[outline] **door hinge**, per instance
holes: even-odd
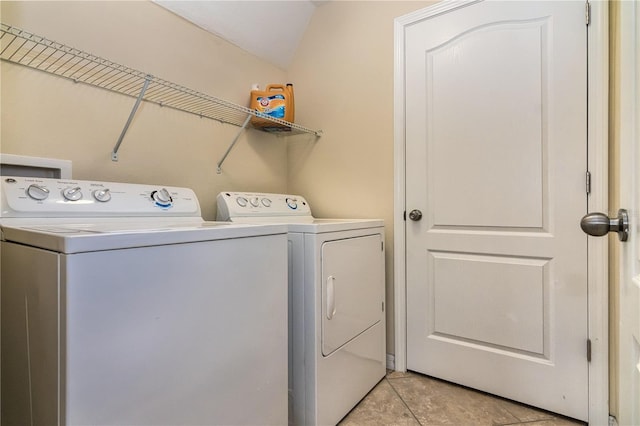
[[[382,312],[384,312],[384,300],[382,303]]]
[[[384,251],[384,241],[381,241],[381,251]]]
[[[403,214],[403,220],[406,221],[406,211],[404,211]]]
[[[592,354],[592,344],[590,339],[587,339],[587,361],[590,362],[591,362]]]
[[[591,6],[589,2],[590,1],[586,1],[585,6],[585,21],[587,26],[590,25],[591,11]]]
[[[586,187],[586,192],[588,196],[591,192],[591,174],[588,170],[586,173],[585,181]]]

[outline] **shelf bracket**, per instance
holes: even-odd
[[[145,78],[144,84],[140,92],[134,105],[127,121],[120,135],[116,144],[113,149],[111,157],[112,161],[117,162],[118,160],[118,151],[126,133],[127,133],[128,129],[150,83],[153,78],[153,76],[149,74]]]
[[[237,142],[239,138],[242,133],[246,128],[252,116],[253,115],[248,115],[232,142],[220,160],[217,164],[217,175],[222,173],[221,167],[226,158]]]

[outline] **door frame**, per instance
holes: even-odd
[[[394,24],[394,202],[394,323],[395,341],[394,370],[406,372],[407,348],[406,269],[405,168],[405,109],[404,100],[405,78],[405,28],[425,19],[484,0],[443,0],[432,6],[396,18]],[[588,3],[590,10],[590,19],[588,35],[588,127],[587,131],[588,145],[588,169],[591,174],[591,191],[587,199],[587,211],[608,211],[608,41],[608,3],[604,0],[592,0],[585,4],[585,17]],[[608,360],[609,352],[608,329],[608,238],[588,238],[588,335],[591,342],[591,361],[589,365],[589,424],[608,424],[609,412],[609,381]]]
[[[640,79],[640,57],[637,52],[640,42],[640,6],[635,2],[620,2],[612,12],[617,23],[617,40],[618,46],[616,65],[619,71],[617,93],[614,106],[617,115],[615,143],[617,143],[619,188],[617,206],[629,210],[631,240],[621,244],[617,261],[614,265],[618,267],[616,278],[618,282],[616,298],[618,312],[611,315],[618,324],[612,328],[618,348],[612,363],[618,364],[612,370],[616,380],[612,384],[617,397],[614,412],[618,424],[631,424],[634,415],[640,407],[640,401],[634,400],[632,391],[633,379],[629,381],[624,380],[626,368],[634,367],[629,355],[633,352],[630,339],[633,327],[629,317],[633,317],[633,304],[632,295],[624,291],[625,287],[634,286],[629,281],[637,281],[637,271],[632,270],[632,264],[637,262],[638,226],[638,183],[631,184],[637,175],[638,159],[638,149],[640,122],[640,88],[637,84]],[[636,249],[631,249],[634,244]]]

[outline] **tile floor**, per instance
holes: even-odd
[[[474,425],[515,425],[540,426],[577,426],[583,423],[487,394],[411,372],[401,373],[390,371],[387,375],[338,425],[343,426],[408,425],[454,425],[459,426]]]

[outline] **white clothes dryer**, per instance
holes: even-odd
[[[256,226],[202,221],[197,197],[190,189],[145,185],[5,176],[1,178],[1,365],[2,425],[143,425],[284,424],[287,420],[287,267],[285,226]]]
[[[294,195],[224,192],[217,195],[217,220],[228,220],[238,223],[286,223],[288,228],[289,260],[289,423],[297,425],[329,425],[338,423],[384,376],[386,372],[384,266],[384,226],[382,220],[368,219],[317,219],[312,216],[310,206],[303,197]]]

